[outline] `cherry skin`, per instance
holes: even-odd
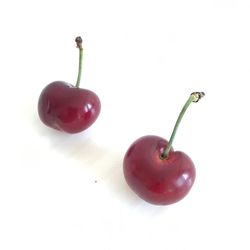
[[[132,190],[141,198],[150,203],[157,205],[169,205],[177,202],[186,196],[190,190],[195,180],[196,173],[195,171],[195,167],[191,159],[184,153],[179,151],[174,151],[171,147],[167,158],[162,158],[163,153],[168,144],[166,140],[157,136],[150,135],[148,136],[144,136],[138,139],[130,146],[125,155],[123,163],[123,168],[125,179]]]
[[[55,129],[63,131],[69,133],[77,133],[82,131],[86,129],[92,125],[95,121],[100,113],[101,105],[100,101],[97,95],[93,92],[89,90],[79,88],[65,82],[61,81],[55,81],[46,86],[43,90],[39,98],[38,105],[38,113],[41,120],[44,124]]]

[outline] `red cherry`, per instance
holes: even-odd
[[[79,88],[82,66],[82,55],[83,51],[82,46],[82,41],[81,37],[77,37],[75,40],[79,49],[79,63],[78,76],[76,86],[62,81],[56,81],[51,83],[44,88],[39,98],[38,105],[38,113],[41,120],[44,124],[52,128],[60,130],[69,133],[77,133],[82,131],[86,129],[92,125],[96,120],[100,112],[101,106],[100,100],[96,94],[90,90]]]
[[[195,179],[195,168],[191,159],[185,154],[183,152],[171,150],[167,159],[163,159],[161,156],[168,143],[165,139],[157,136],[144,136],[135,141],[128,150],[124,158],[124,175],[127,182],[131,189],[139,196],[146,201],[158,205],[168,205],[176,202],[182,199],[190,191]]]
[[[95,121],[99,115],[101,106],[100,101],[97,95],[91,91],[86,89],[82,89],[61,81],[57,81],[51,83],[45,87],[40,96],[38,104],[38,111],[40,118],[44,124],[50,127],[66,132],[71,133],[75,133],[80,132],[86,129],[92,125]]]
[[[195,167],[190,157],[182,152],[173,150],[172,145],[177,129],[183,116],[189,105],[193,102],[197,102],[200,98],[204,96],[204,92],[195,92],[190,95],[188,100],[181,111],[176,123],[169,142],[160,137],[151,135],[142,137],[138,139],[130,146],[125,155],[123,163],[123,168],[125,179],[132,190],[141,198],[150,203],[157,205],[169,205],[177,202],[187,195],[194,183],[196,174]]]

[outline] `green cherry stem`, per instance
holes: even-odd
[[[82,71],[82,64],[83,54],[82,39],[79,35],[78,37],[76,37],[75,41],[77,45],[77,47],[79,50],[79,58],[78,73],[76,84],[75,86],[78,88],[80,84]]]
[[[197,102],[206,94],[203,92],[192,92],[182,109],[175,124],[174,128],[171,135],[169,142],[167,146],[163,152],[161,156],[161,159],[166,159],[168,156],[172,146],[177,130],[182,119],[186,111],[192,102]]]

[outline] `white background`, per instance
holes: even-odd
[[[18,249],[103,250],[144,249],[173,250],[250,249],[249,234],[250,227],[249,132],[250,40],[250,1],[231,0],[175,0],[133,0],[121,1],[117,0],[47,1],[12,0],[0,2],[0,102],[1,108],[0,139],[1,150],[0,175],[0,250]],[[129,189],[124,180],[122,170],[122,160],[127,149],[134,140],[143,135],[154,134],[168,139],[180,109],[192,91],[204,91],[207,96],[197,104],[192,104],[183,120],[174,143],[174,148],[185,152],[193,159],[197,170],[197,179],[189,195],[179,203],[169,206],[153,206],[141,200]],[[73,39],[80,34],[84,41],[84,65],[81,87],[91,89],[99,95],[102,103],[101,115],[93,126],[85,132],[75,135],[64,134],[45,127],[40,121],[37,114],[37,103],[40,92],[50,81],[59,80],[75,83],[77,73],[78,53]]]

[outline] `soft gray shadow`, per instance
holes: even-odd
[[[47,127],[41,123],[39,119],[37,119],[37,123],[35,127],[40,136],[46,140],[48,140],[51,147],[64,155],[64,156],[72,158],[72,157],[84,163],[89,162],[94,162],[99,160],[106,155],[106,150],[102,147],[98,146],[91,138],[92,133],[91,128],[81,133],[73,134],[69,134]]]
[[[122,164],[124,155],[98,145],[92,140],[91,134],[95,132],[91,128],[82,133],[74,134],[68,134],[50,128],[41,123],[40,119],[36,116],[32,121],[33,125],[39,136],[49,141],[50,146],[55,150],[67,157],[76,159],[78,161],[82,162],[83,167],[87,168],[93,175],[97,185],[100,184],[104,184],[112,194],[113,199],[122,200],[126,203],[132,206],[137,206],[143,201],[132,192],[126,183],[123,174]],[[108,146],[112,149],[112,144]]]
[[[141,200],[129,187],[126,182],[123,173],[123,155],[120,153],[113,152],[109,152],[109,155],[110,161],[105,164],[107,164],[106,168],[109,170],[104,174],[103,180],[108,188],[109,190],[112,194],[113,199],[119,200],[126,203],[126,205],[129,205],[133,207],[140,205],[142,201]]]

